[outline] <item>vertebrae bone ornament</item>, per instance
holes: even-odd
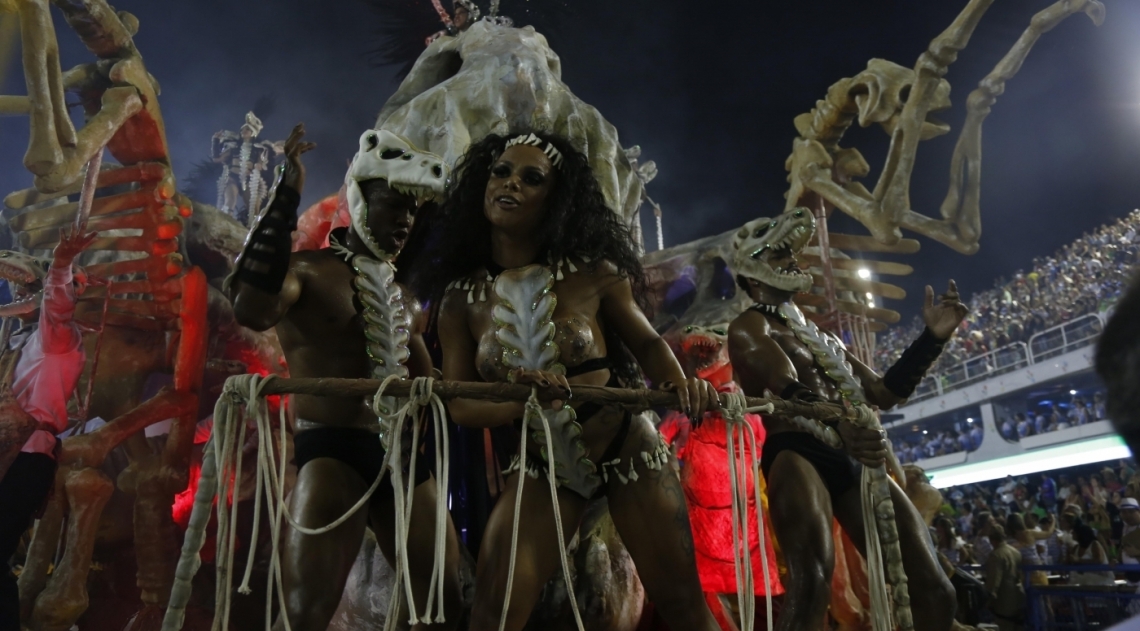
[[[888,631],[893,628],[887,610],[893,598],[893,621],[901,631],[913,630],[909,595],[888,475],[885,466],[873,468],[863,466],[861,490],[871,597],[874,631]],[[810,349],[816,363],[838,387],[841,397],[852,403],[857,413],[850,421],[859,428],[882,430],[878,417],[867,405],[862,385],[853,372],[840,341],[831,335],[823,333],[814,322],[808,321],[798,307],[791,303],[784,303],[777,309],[781,317],[797,338]],[[841,448],[842,442],[835,430],[819,422],[794,416],[792,421],[834,447]],[[884,589],[888,584],[891,589],[889,597]]]

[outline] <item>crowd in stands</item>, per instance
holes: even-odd
[[[1016,342],[1027,342],[1035,334],[1083,315],[1103,311],[1122,294],[1128,283],[1131,271],[1140,260],[1140,209],[1105,225],[1065,246],[1051,256],[1035,258],[1028,273],[1019,270],[1011,279],[998,279],[993,289],[976,293],[967,301],[970,311],[959,332],[946,346],[932,372],[942,371],[963,361]],[[924,324],[917,316],[909,326],[896,326],[878,335],[875,362],[880,369],[887,369],[921,332]]]
[[[913,437],[892,437],[894,450],[901,463],[906,464],[929,458],[967,451],[973,451],[979,448],[984,437],[984,430],[981,422],[972,422],[967,430],[949,429],[942,431],[927,431]]]
[[[944,503],[933,526],[940,553],[957,565],[984,564],[992,547],[987,539],[990,524],[1002,524],[1012,545],[1021,551],[1025,565],[1091,563],[1091,557],[1104,564],[1133,563],[1131,552],[1140,553],[1140,535],[1127,536],[1140,527],[1140,477],[1134,461],[1126,460],[1111,466],[1090,466],[943,489]],[[1083,541],[1090,533],[1094,541]]]
[[[1104,392],[1096,392],[1091,399],[1083,396],[1074,395],[1067,406],[1063,406],[1059,403],[1053,403],[1048,410],[1039,405],[1037,410],[1032,409],[1016,413],[1011,417],[1004,418],[1000,426],[1000,433],[1007,440],[1016,441],[1029,436],[1037,435],[1107,419]]]

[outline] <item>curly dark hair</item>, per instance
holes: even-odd
[[[534,131],[539,138],[555,146],[563,156],[554,185],[547,199],[545,213],[534,237],[539,244],[539,261],[558,260],[571,256],[588,258],[591,269],[604,259],[613,264],[620,275],[630,281],[638,304],[645,310],[646,279],[630,229],[607,204],[586,156],[563,137]],[[471,145],[455,169],[455,180],[433,221],[432,241],[412,276],[413,287],[422,298],[436,306],[450,281],[468,277],[492,264],[491,225],[484,212],[485,191],[492,166],[505,149],[508,139],[531,132],[527,130],[505,135],[492,134]],[[633,383],[640,383],[640,373],[625,347],[607,328],[606,343],[618,377]]]

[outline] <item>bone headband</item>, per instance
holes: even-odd
[[[561,153],[553,144],[538,137],[531,132],[530,134],[517,136],[507,141],[504,149],[517,145],[524,145],[533,146],[542,150],[550,160],[553,166],[560,169],[563,161],[563,157]]]

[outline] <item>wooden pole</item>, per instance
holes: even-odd
[[[294,378],[290,379],[275,379],[264,386],[262,395],[297,394],[334,397],[360,397],[374,395],[382,384],[381,380],[317,378]],[[572,400],[620,406],[639,411],[656,407],[679,408],[677,393],[643,389],[639,390],[582,385],[572,386]],[[531,386],[526,384],[466,382],[446,381],[439,380],[433,383],[433,392],[444,400],[460,398],[494,401],[527,401],[531,392]],[[854,411],[834,403],[803,403],[774,398],[746,398],[746,407],[751,408],[771,404],[777,416],[797,416],[824,421],[855,418]],[[401,380],[389,384],[384,394],[398,397],[406,397],[410,393],[412,380]]]

